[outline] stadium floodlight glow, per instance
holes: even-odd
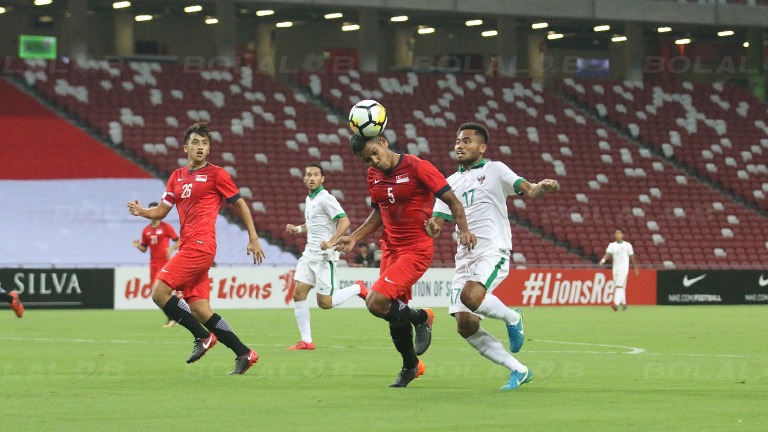
[[[742,46],[745,48],[748,48],[749,46],[749,42],[744,42]]]
[[[609,26],[611,25],[598,25],[593,28],[595,32],[598,32],[609,31],[611,27]]]
[[[564,38],[564,35],[560,33],[551,33],[547,35],[547,39],[550,40],[555,40]]]
[[[692,43],[690,38],[683,38],[681,39],[677,39],[675,42],[675,44],[680,45],[684,45]]]
[[[52,4],[53,0],[34,0],[34,5],[37,6],[41,6],[48,5]]]
[[[112,5],[113,9],[120,9],[127,8],[131,6],[131,2],[129,1],[117,1],[119,2],[114,2]]]
[[[54,20],[52,16],[48,15],[43,15],[38,17],[38,21],[41,23],[52,23]]]
[[[216,24],[220,21],[217,18],[213,17],[207,17],[204,22],[207,24],[211,25],[212,24]]]
[[[424,35],[425,34],[430,34],[435,32],[435,30],[433,27],[423,26],[419,26],[419,27],[416,33]]]
[[[550,27],[548,26],[550,25],[546,22],[541,22],[539,23],[533,23],[531,26],[532,29],[542,29]]]
[[[136,16],[135,17],[135,21],[140,22],[153,20],[153,16],[151,15],[138,15]]]
[[[272,10],[257,10],[255,14],[260,17],[274,15],[276,11]]]
[[[279,22],[274,25],[279,28],[288,28],[293,26],[293,22],[291,21],[286,21],[282,22]]]
[[[329,13],[324,15],[324,18],[329,20],[331,19],[335,19],[342,18],[344,14],[340,13]]]
[[[409,17],[405,15],[401,15],[399,16],[394,16],[390,18],[390,21],[393,22],[403,22],[408,21]]]
[[[3,14],[7,12],[7,9],[3,7],[0,7],[0,14]]]
[[[672,30],[672,28],[667,26],[668,27],[658,27],[657,30],[658,33],[664,33],[671,32]]]
[[[486,37],[490,37],[497,36],[498,32],[497,30],[486,30],[488,31],[483,31],[481,34],[481,36]]]
[[[342,26],[341,30],[346,32],[349,31],[356,31],[360,29],[360,25],[352,23],[346,23]]]
[[[627,37],[623,35],[614,35],[611,39],[612,42],[623,42],[627,40]]]
[[[191,5],[193,6],[188,6],[184,8],[184,12],[189,13],[194,13],[199,12],[203,10],[203,7],[200,5]]]
[[[474,19],[476,20],[469,20],[465,22],[465,25],[468,27],[478,26],[483,24],[483,20],[479,19]]]
[[[721,37],[733,36],[735,33],[734,31],[730,30],[725,30],[717,33],[718,36]]]

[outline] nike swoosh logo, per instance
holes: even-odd
[[[165,269],[161,269],[161,272],[169,272],[169,271]]]
[[[394,282],[388,279],[390,278],[386,277],[385,276],[384,280],[389,283],[395,284],[395,282]]]
[[[768,279],[764,279],[762,273],[758,281],[759,286],[762,287],[768,286]]]
[[[700,276],[692,279],[689,279],[687,275],[684,276],[683,282],[682,282],[684,287],[689,287],[706,277],[706,274],[704,274]]]
[[[376,180],[374,180],[374,184],[377,184],[382,180],[378,179]]]
[[[178,182],[184,181],[184,179],[177,179],[177,183]]]
[[[203,342],[203,348],[207,350],[211,344],[212,338],[208,338],[208,343]]]

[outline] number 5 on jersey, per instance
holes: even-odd
[[[389,202],[391,203],[395,203],[395,197],[393,193],[393,187],[388,187],[387,189],[387,193],[389,198]]]
[[[181,198],[187,198],[191,196],[191,191],[193,184],[189,183],[190,184],[184,184],[183,187],[183,191],[181,195]]]

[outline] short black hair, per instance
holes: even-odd
[[[184,139],[184,144],[186,145],[188,141],[192,134],[197,134],[206,137],[210,140],[211,136],[210,137],[211,132],[208,126],[208,122],[198,122],[189,127],[185,132]]]
[[[350,139],[350,147],[354,154],[358,155],[362,153],[366,146],[368,142],[372,141],[374,139],[379,139],[379,136],[375,136],[370,138],[362,136],[354,133]]]
[[[460,125],[457,135],[462,131],[467,130],[472,130],[476,131],[483,136],[483,143],[487,143],[489,139],[489,133],[486,127],[478,123],[471,122]]]
[[[622,232],[623,235],[624,231],[621,227],[616,227],[614,230],[614,232],[618,231]]]
[[[158,202],[153,202],[149,203],[149,208],[157,207],[159,205]]]
[[[322,176],[324,176],[324,170],[319,162],[309,162],[305,167],[305,171],[306,173],[306,169],[311,167],[320,169],[321,175]]]

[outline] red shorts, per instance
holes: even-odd
[[[384,295],[391,299],[397,299],[407,304],[412,297],[412,287],[423,275],[429,267],[433,259],[434,251],[434,243],[430,240],[422,245],[399,249],[393,249],[383,246],[380,267],[380,278],[372,285],[372,290]]]
[[[189,303],[204,299],[209,301],[210,297],[211,287],[208,272],[214,261],[215,255],[197,250],[181,249],[177,254],[172,257],[159,273],[157,278],[168,285],[175,290],[182,292],[185,300]]]
[[[165,265],[168,261],[166,260],[164,261],[150,261],[150,280],[153,285],[155,281],[161,270]]]

